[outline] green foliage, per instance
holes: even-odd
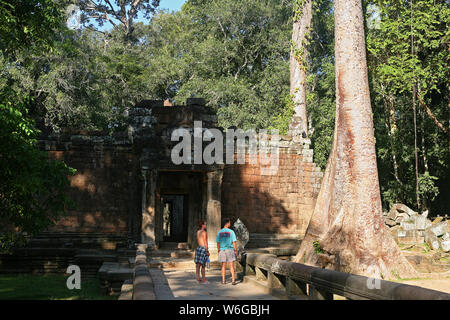
[[[0,235],[0,253],[11,253],[11,249],[16,246],[19,247],[24,246],[27,242],[27,238],[22,233],[6,232],[1,234]]]
[[[292,7],[278,0],[259,1],[255,0],[246,1],[245,6],[237,0],[214,1],[188,1],[179,15],[187,17],[195,23],[189,27],[193,35],[190,45],[183,55],[185,62],[185,83],[181,83],[180,88],[174,99],[181,102],[191,96],[202,96],[214,107],[218,108],[219,124],[224,127],[235,126],[242,128],[267,128],[274,125],[274,116],[281,113],[285,105],[283,100],[289,93],[289,50],[290,32],[292,28],[290,19]]]
[[[309,133],[314,151],[314,160],[316,164],[325,169],[330,152],[334,133],[334,125],[336,105],[335,102],[335,79],[334,56],[334,25],[333,2],[328,0],[313,1],[312,31],[309,49],[308,73],[307,82],[307,111],[311,128]]]
[[[447,48],[449,36],[448,26],[449,16],[449,6],[443,1],[413,0],[412,15],[410,3],[387,1],[365,1],[367,27],[366,32],[369,74],[376,141],[376,146],[380,183],[383,205],[388,208],[394,203],[401,202],[415,208],[414,137],[412,103],[412,86],[416,82],[420,99],[426,104],[437,119],[448,127],[449,120],[448,105],[449,94],[447,81],[450,77],[448,68],[449,54]],[[314,161],[322,168],[326,167],[333,139],[335,111],[334,28],[333,1],[313,1],[313,25],[309,47],[307,91],[307,110],[311,127],[309,131],[314,151]],[[448,138],[427,114],[423,106],[417,102],[418,115],[419,191],[424,207],[436,212],[445,212],[449,209],[448,195],[450,188],[450,151]],[[411,35],[414,36],[414,55],[411,51]]]
[[[72,32],[58,25],[63,18],[43,19],[61,9],[55,7],[41,16],[43,41],[33,37],[13,45],[2,45],[15,49],[0,56],[0,92],[11,90],[22,100],[26,95],[33,99],[26,103],[30,117],[45,119],[45,125],[56,131],[63,127],[113,132],[125,128],[125,112],[141,99],[169,99],[176,104],[183,104],[188,97],[204,97],[210,106],[216,110],[222,127],[277,129],[286,134],[293,112],[289,89],[289,65],[292,25],[301,15],[305,0],[288,1],[276,0],[188,0],[178,13],[154,12],[156,1],[144,1],[147,7],[137,11],[148,16],[148,23],[137,22],[135,14],[128,16],[130,6],[117,14],[131,17],[131,25],[117,18],[107,7],[97,7],[96,12],[105,13],[114,21],[112,29],[100,32],[86,28]],[[435,121],[447,128],[449,123],[448,102],[449,57],[448,44],[449,7],[445,1],[417,0],[406,2],[387,0],[365,1],[367,53],[380,183],[383,205],[388,208],[397,201],[415,207],[415,173],[412,88],[417,87],[417,108],[419,168],[419,192],[425,207],[442,213],[449,208],[448,197],[450,190],[450,152],[448,137]],[[327,164],[333,138],[335,114],[334,24],[333,0],[312,1],[313,10],[312,27],[308,34],[308,61],[300,61],[307,70],[307,107],[314,160],[323,170]],[[98,28],[87,21],[94,19],[95,13],[82,6],[84,27]],[[36,52],[39,43],[52,43],[54,49]],[[0,24],[0,30],[9,30],[18,26],[17,20],[9,26]],[[8,9],[0,18],[7,22],[13,11]],[[118,7],[131,1],[112,1]],[[105,23],[109,20],[104,15],[99,18]],[[298,57],[303,56],[301,49],[295,52]],[[0,38],[12,40],[8,35]],[[0,0],[0,7],[7,5]],[[429,112],[436,118],[431,120]]]
[[[4,233],[0,236],[0,246],[2,251],[7,251],[15,244],[20,244],[24,242],[24,234],[33,235],[45,229],[56,220],[70,202],[64,192],[68,182],[67,175],[72,174],[74,170],[68,167],[64,163],[48,159],[48,154],[40,150],[37,144],[37,138],[40,132],[36,128],[34,121],[28,115],[29,108],[34,104],[34,100],[17,91],[11,76],[11,70],[26,69],[28,66],[25,61],[13,67],[16,58],[25,50],[31,53],[37,53],[52,46],[53,32],[53,27],[60,26],[61,19],[57,6],[47,1],[23,1],[10,3],[0,2],[1,6],[9,7],[0,12],[0,19],[3,23],[0,27],[0,36],[2,48],[2,76],[0,90],[0,177],[0,219],[2,223]]]
[[[57,44],[58,53],[48,53],[38,58],[25,51],[13,64],[6,65],[8,85],[14,85],[20,93],[36,97],[37,110],[45,116],[45,124],[55,130],[66,127],[108,131],[122,130],[125,124],[123,116],[125,111],[142,99],[169,99],[178,104],[183,104],[188,97],[202,96],[218,112],[220,125],[224,127],[235,126],[242,128],[268,128],[285,107],[284,99],[289,93],[289,42],[291,7],[280,0],[260,1],[254,0],[247,2],[245,6],[234,0],[221,1],[188,1],[180,12],[174,13],[160,12],[153,16],[149,24],[135,23],[133,28],[133,41],[123,41],[123,30],[119,27],[112,29],[105,34],[84,29],[77,32],[60,32]],[[32,66],[25,69],[19,66],[27,60]]]
[[[122,40],[129,42],[133,41],[136,39],[134,35],[134,27],[135,21],[139,18],[150,19],[155,12],[161,0],[142,0],[138,1],[132,0],[108,0],[104,1],[80,0],[75,1],[75,4],[81,9],[80,23],[87,28],[92,29],[96,29],[105,25],[109,25],[121,30],[122,34]]]
[[[307,0],[294,0],[293,7],[293,21],[295,22],[299,20],[303,14],[303,10]]]
[[[272,123],[274,124],[268,128],[271,130],[278,130],[280,134],[285,135],[287,134],[289,129],[289,125],[291,124],[293,115],[294,115],[294,106],[293,97],[289,94],[284,100],[284,105],[285,105],[284,109],[280,113],[273,117]]]
[[[422,197],[429,200],[429,201],[433,201],[439,193],[439,189],[436,185],[436,180],[437,182],[438,178],[439,177],[431,176],[428,171],[424,172],[426,173],[420,175],[419,178],[419,192]]]
[[[315,253],[318,254],[324,253],[323,249],[322,249],[318,240],[317,240],[313,242],[313,245]]]
[[[448,67],[449,55],[448,49],[450,10],[447,1],[416,0],[406,3],[391,1],[368,1],[370,7],[365,17],[368,22],[367,39],[368,61],[374,119],[380,182],[384,205],[388,207],[396,202],[402,202],[411,207],[416,207],[415,190],[414,123],[412,107],[413,103],[412,88],[416,87],[418,95],[416,99],[418,129],[419,179],[419,193],[425,208],[437,212],[442,212],[449,209],[448,196],[443,195],[449,190],[449,169],[450,151],[448,137],[427,114],[424,104],[439,122],[449,128],[448,98],[449,100],[448,81],[450,76]]]
[[[0,166],[0,175],[2,179],[0,183],[0,219],[20,231],[32,235],[44,230],[50,225],[55,222],[59,215],[63,213],[66,205],[71,204],[65,193],[65,189],[68,185],[67,176],[75,171],[59,161],[49,160],[46,152],[41,151],[36,144],[36,138],[39,131],[35,129],[33,121],[27,117],[26,103],[17,103],[7,102],[0,105]],[[16,238],[12,235],[6,233],[3,237],[1,245],[3,250],[7,250]]]
[[[18,50],[26,46],[33,49],[37,49],[52,50],[53,34],[53,30],[59,27],[62,22],[61,7],[57,2],[50,0],[42,0],[38,1],[34,0],[0,0],[0,51],[11,56]]]

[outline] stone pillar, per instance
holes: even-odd
[[[147,244],[149,248],[154,247],[155,245],[155,230],[156,222],[155,224],[156,202],[156,194],[157,172],[156,170],[150,170],[142,169],[142,179],[143,177],[142,190],[142,243]]]
[[[218,171],[207,172],[207,196],[206,215],[207,227],[208,245],[211,256],[210,259],[212,260],[216,260],[218,255],[217,250],[216,237],[218,232],[221,228],[221,188],[222,184],[223,170],[216,170]]]

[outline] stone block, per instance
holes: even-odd
[[[427,225],[427,220],[426,216],[414,214],[410,218],[410,220],[414,221],[415,227],[415,229],[420,230],[425,230],[428,224]]]
[[[393,227],[394,226],[398,224],[395,222],[396,221],[389,218],[388,218],[386,219],[385,220],[385,224],[389,226],[389,227]]]
[[[404,204],[394,204],[388,214],[388,217],[399,222],[400,217],[402,217],[401,221],[402,220],[406,219],[415,214],[415,212]]]
[[[412,263],[416,265],[418,265],[422,262],[423,258],[422,256],[415,255],[413,256],[406,256],[406,259],[411,263]]]
[[[446,252],[450,252],[450,239],[448,238],[445,240],[441,240],[441,241],[440,245],[443,251]]]
[[[402,221],[401,220],[400,225],[405,231],[410,230],[416,230],[416,225],[414,221],[412,220],[408,220],[406,221]]]
[[[447,221],[442,221],[426,229],[434,233],[437,237],[444,235],[447,231]]]
[[[434,250],[438,250],[440,246],[439,240],[437,236],[429,229],[428,228],[425,232],[425,241],[429,246],[430,248]]]
[[[406,231],[400,228],[400,229],[397,230],[397,236],[398,238],[402,238],[406,237]]]
[[[424,242],[424,237],[423,232],[416,230],[404,230],[400,228],[397,231],[398,241],[399,243],[406,244],[420,244]],[[393,233],[394,235],[395,237],[395,233]]]

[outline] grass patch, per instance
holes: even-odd
[[[430,252],[431,250],[431,249],[427,243],[424,243],[423,246],[424,247],[423,252],[426,253]]]
[[[81,284],[81,289],[69,290],[66,285],[68,276],[64,275],[0,275],[0,300],[116,300],[118,297],[110,296],[105,296],[101,294],[100,283],[98,279],[82,279]]]

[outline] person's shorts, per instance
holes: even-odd
[[[194,261],[196,264],[198,263],[202,265],[203,266],[205,266],[206,263],[208,258],[208,254],[206,248],[202,246],[198,246],[196,250],[195,255]]]
[[[219,262],[232,262],[236,260],[236,257],[234,251],[235,250],[229,249],[221,251],[220,250],[218,257]]]

